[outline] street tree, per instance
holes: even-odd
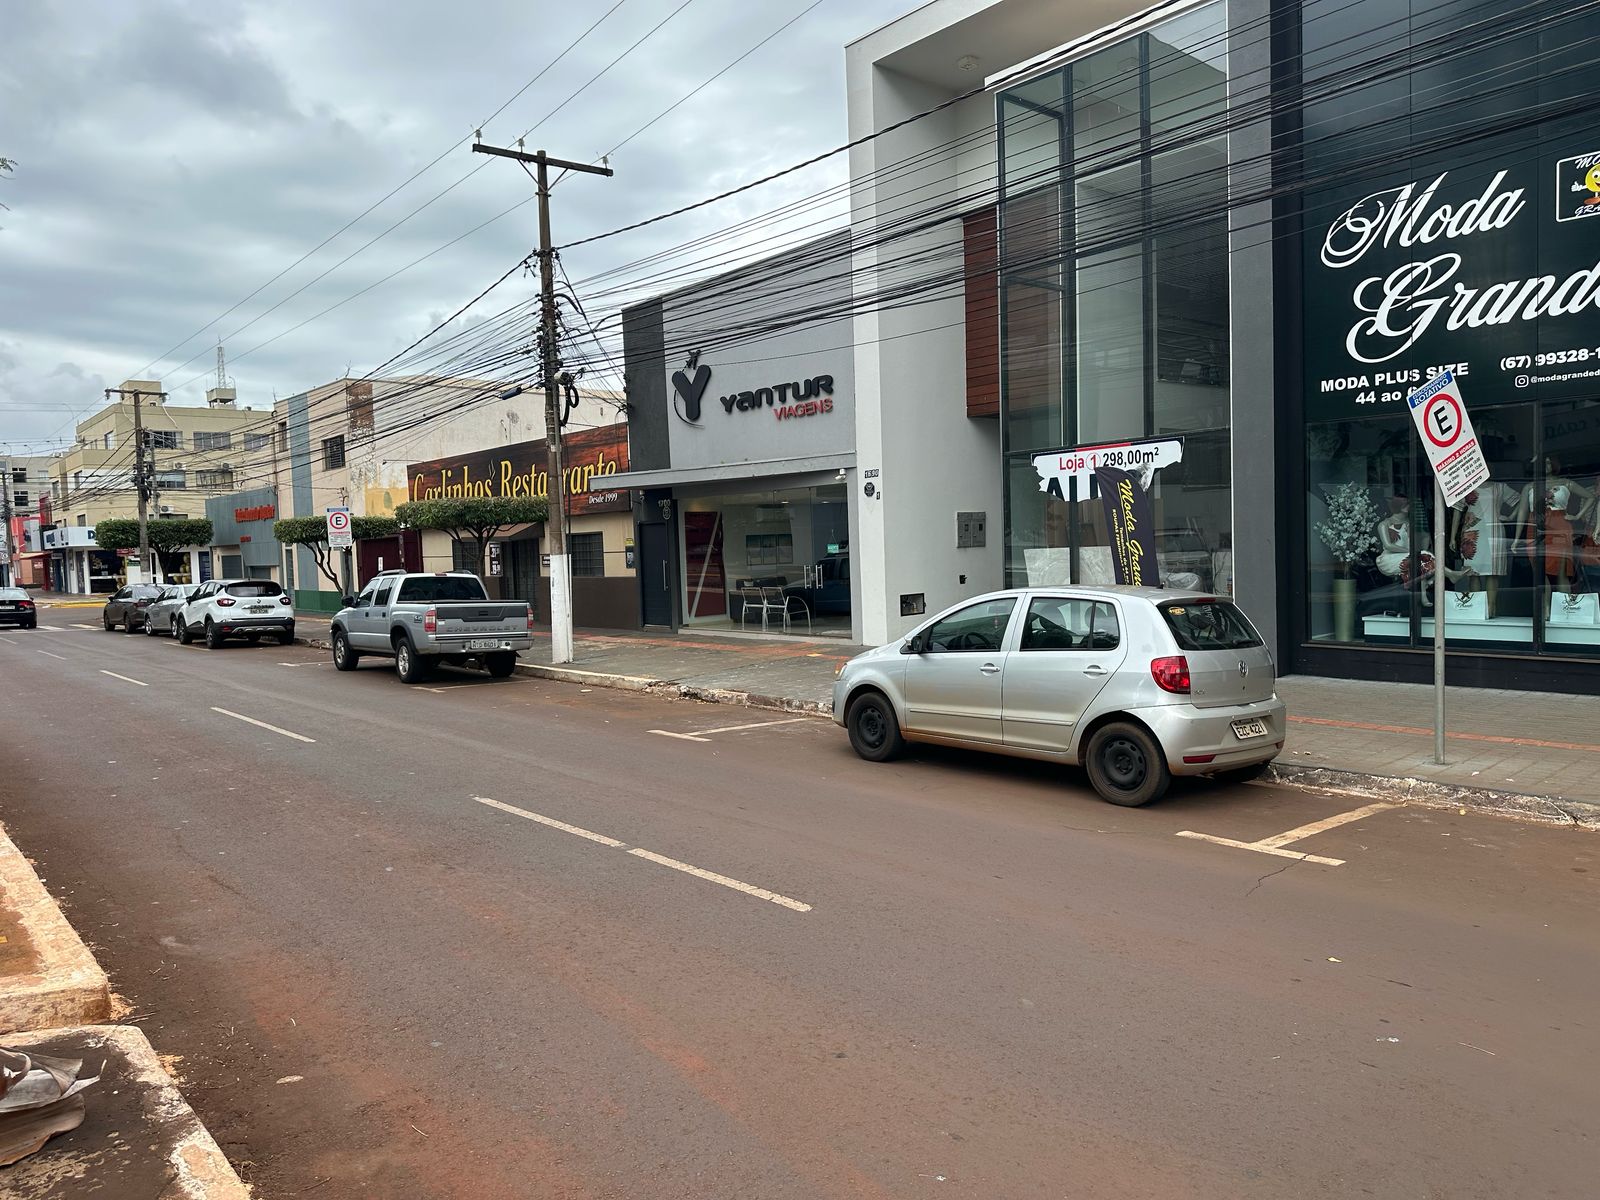
[[[208,519],[162,519],[148,522],[149,543],[152,549],[162,552],[171,552],[190,546],[208,546],[213,539],[213,523]],[[107,518],[98,522],[95,528],[95,544],[102,550],[136,549],[139,545],[139,521],[131,518]]]
[[[335,559],[327,538],[327,522],[325,516],[281,518],[274,523],[273,534],[280,544],[306,547],[310,550],[320,572],[331,584],[335,591],[342,589],[342,583],[334,569]],[[353,537],[355,541],[391,537],[399,532],[399,524],[395,518],[386,516],[355,516],[351,523]]]
[[[445,531],[464,550],[470,546],[477,574],[484,575],[488,543],[506,529],[519,525],[545,522],[549,512],[547,500],[536,497],[473,497],[435,499],[407,502],[396,507],[395,515],[404,529]]]

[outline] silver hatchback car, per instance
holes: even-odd
[[[1275,663],[1256,630],[1230,599],[1204,593],[1133,587],[1066,587],[1007,590],[969,600],[932,618],[900,641],[858,655],[841,668],[833,690],[833,715],[860,756],[874,762],[894,758],[908,741],[960,746],[1086,767],[1093,786],[1104,799],[1123,806],[1145,805],[1163,795],[1174,775],[1218,775],[1241,779],[1257,776],[1281,751],[1285,737],[1286,708],[1275,692]]]

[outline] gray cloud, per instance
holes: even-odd
[[[15,0],[6,6],[7,53],[0,71],[0,153],[18,161],[0,231],[0,444],[70,435],[73,414],[93,411],[103,387],[130,375],[256,288],[471,130],[594,20],[603,7],[481,0],[447,6],[408,2],[214,4],[191,0],[149,2]],[[297,269],[150,369],[182,400],[200,400],[216,337],[224,335],[242,400],[256,404],[380,362],[487,284],[534,244],[534,214],[530,204],[295,332],[255,347],[460,235],[528,195],[529,181],[510,163],[473,157],[464,145]],[[911,0],[831,0],[619,152],[614,180],[568,179],[555,194],[559,239],[570,240],[670,208],[844,140],[843,43],[911,6]],[[697,0],[534,134],[529,146],[576,158],[598,157],[798,12],[809,0]],[[677,0],[627,0],[614,16],[483,130],[488,141],[508,142],[539,121],[675,6]],[[778,188],[567,255],[566,268],[575,280],[660,250],[771,205],[843,180],[842,159]],[[265,310],[479,166],[466,180],[327,277],[264,317]],[[520,279],[503,288],[507,304],[530,289]]]

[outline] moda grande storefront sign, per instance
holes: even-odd
[[[548,443],[542,439],[407,466],[409,500],[449,498],[530,497],[545,498],[549,496]],[[569,514],[628,511],[632,507],[628,490],[606,487],[606,478],[628,470],[627,426],[619,424],[600,428],[570,431],[562,436],[563,462]]]
[[[1600,390],[1600,144],[1509,162],[1422,171],[1382,187],[1356,187],[1311,197],[1307,204],[1304,293],[1307,420],[1316,421],[1404,412],[1406,395],[1444,370],[1451,370],[1471,387],[1475,405],[1588,397]]]

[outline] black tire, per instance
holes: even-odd
[[[224,638],[219,629],[211,619],[207,618],[204,624],[204,641],[208,650],[216,650],[222,648],[224,642]]]
[[[1142,727],[1129,722],[1112,722],[1095,731],[1090,739],[1084,761],[1091,783],[1102,799],[1119,806],[1136,807],[1148,804],[1164,795],[1170,785],[1171,775],[1161,748],[1154,738]]]
[[[1243,767],[1233,768],[1216,772],[1212,777],[1221,783],[1232,784],[1241,784],[1253,781],[1261,777],[1272,764],[1272,759]]]
[[[261,636],[260,634],[253,633],[246,635],[247,643],[252,646],[256,646],[259,645]]]
[[[360,662],[360,655],[350,648],[347,634],[341,629],[335,629],[332,634],[332,659],[337,671],[354,671]]]
[[[402,636],[396,643],[396,666],[397,674],[401,681],[408,685],[418,684],[426,680],[431,673],[430,665],[425,657],[418,654],[409,637]]]
[[[147,637],[153,638],[157,636],[157,628],[153,620],[147,615],[146,619],[143,626],[143,630]]]
[[[512,651],[505,651],[485,655],[485,666],[490,676],[497,679],[508,678],[514,673],[517,661],[516,652]]]
[[[882,693],[867,690],[850,701],[846,716],[846,725],[851,745],[860,758],[874,762],[890,761],[904,752],[905,743],[892,705]]]
[[[24,628],[31,630],[38,628],[36,619],[26,623]]]
[[[292,627],[279,633],[278,635],[279,645],[286,646],[293,644],[294,640],[294,633]]]
[[[103,623],[105,631],[110,632],[115,630],[115,623],[108,614],[103,614]]]
[[[173,635],[180,645],[186,646],[191,645],[194,639],[192,632],[187,622],[180,616],[175,616],[173,620]]]
[[[139,629],[137,628],[131,615],[129,615],[126,620],[125,626],[124,630],[126,634],[131,635],[138,633]]]

